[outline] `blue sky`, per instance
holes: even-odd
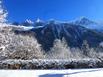
[[[4,3],[5,6],[9,13],[8,17],[9,21],[20,21],[20,22],[25,20],[27,19],[36,20],[38,18],[45,20],[54,19],[65,21],[73,20],[74,19],[78,18],[82,16],[84,16],[91,19],[96,20],[103,20],[103,0],[5,0]]]

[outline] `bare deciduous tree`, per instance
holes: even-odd
[[[54,44],[53,49],[52,47],[48,54],[50,55],[48,56],[52,59],[68,59],[72,57],[72,55],[70,49],[67,44],[65,40],[66,39],[58,40],[60,39],[56,39],[54,42]]]
[[[2,49],[1,53],[3,56],[13,59],[17,59],[15,58],[20,59],[30,59],[41,58],[45,57],[43,56],[44,54],[43,49],[42,49],[40,44],[39,44],[34,36],[27,35],[23,35],[19,34],[17,35],[12,31],[12,27],[3,27],[1,28],[0,39],[0,46],[4,46],[5,47],[4,52]]]

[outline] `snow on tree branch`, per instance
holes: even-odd
[[[6,21],[7,14],[8,14],[6,10],[4,9],[3,4],[3,0],[0,0],[0,22],[2,22],[2,23]]]

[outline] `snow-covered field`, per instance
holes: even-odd
[[[32,71],[28,70],[0,70],[0,77],[103,77],[103,68],[98,68],[100,69],[74,69],[70,70],[72,69],[66,70],[30,70]]]

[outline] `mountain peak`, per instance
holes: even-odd
[[[84,17],[80,17],[80,19],[78,20],[83,21],[92,21],[88,19],[89,18]]]
[[[75,20],[74,22],[75,24],[84,25],[96,24],[97,23],[85,17],[80,17],[80,18]]]
[[[99,30],[103,30],[103,26],[97,22],[91,20],[85,17],[80,17],[80,18],[73,21],[71,23],[75,25],[76,23],[76,25],[80,25],[89,29]]]
[[[37,18],[36,23],[43,22],[40,18]]]
[[[28,19],[27,18],[25,22],[32,24],[34,23],[34,22]]]

